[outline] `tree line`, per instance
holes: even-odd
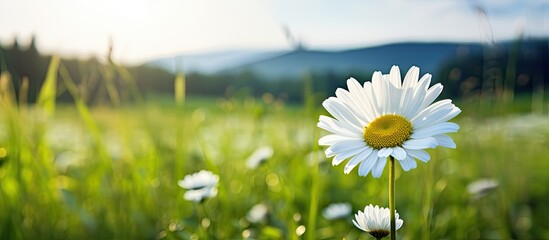
[[[528,94],[549,88],[549,55],[548,40],[542,39],[525,41],[519,39],[509,47],[485,46],[484,51],[478,54],[448,59],[438,71],[433,74],[433,82],[443,82],[445,89],[443,97],[457,99],[487,96],[494,98],[508,99],[520,94]],[[105,61],[101,61],[96,57],[85,59],[62,59],[61,62],[67,69],[85,101],[90,105],[130,103],[151,95],[160,95],[173,96],[175,75],[163,69],[147,65],[133,66],[124,66],[113,62],[107,55]],[[370,79],[372,72],[358,70],[351,73],[340,73],[327,69],[323,71],[310,72],[298,78],[290,77],[283,79],[268,79],[249,71],[229,73],[206,74],[195,72],[185,73],[187,95],[200,95],[222,97],[230,97],[243,91],[252,96],[261,96],[266,92],[282,100],[292,102],[301,102],[304,98],[305,83],[310,82],[313,93],[319,95],[319,99],[332,95],[336,88],[345,86],[346,80],[352,76],[360,80]],[[16,40],[10,46],[0,46],[0,72],[8,72],[11,77],[14,91],[17,96],[21,95],[22,84],[28,84],[25,89],[26,101],[32,103],[36,101],[39,90],[45,78],[51,56],[40,54],[34,37],[28,46],[20,46]],[[69,101],[73,99],[60,83],[58,89],[58,101]]]

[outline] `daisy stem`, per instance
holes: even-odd
[[[393,156],[389,156],[389,199],[390,221],[390,228],[391,240],[395,240],[396,238],[396,231],[395,210],[395,185],[394,187],[395,181],[395,161]]]
[[[205,219],[207,215],[206,214],[205,208],[203,204],[203,202],[199,203],[198,203],[197,207],[198,217],[198,234],[200,239],[204,238],[208,238],[208,230],[204,227],[202,223],[204,219]]]

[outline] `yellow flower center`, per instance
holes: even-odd
[[[388,147],[392,147],[401,146],[409,138],[412,133],[412,124],[405,118],[399,115],[393,114],[388,114],[379,117],[370,123],[368,126],[364,127],[364,131],[363,135],[364,139],[367,144],[375,149],[380,149]]]

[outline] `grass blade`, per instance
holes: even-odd
[[[186,81],[185,77],[183,73],[178,73],[175,79],[174,87],[175,89],[175,96],[176,104],[179,105],[183,105],[185,101],[185,87]]]
[[[46,78],[40,90],[37,103],[38,106],[43,109],[44,113],[48,116],[52,116],[55,111],[55,102],[57,86],[57,75],[59,67],[60,61],[60,57],[53,55],[52,59],[48,68]]]

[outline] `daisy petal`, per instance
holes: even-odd
[[[362,134],[351,127],[340,122],[335,119],[325,116],[321,115],[317,124],[317,126],[327,131],[344,136],[353,137],[361,137]]]
[[[446,99],[445,100],[437,101],[437,102],[422,110],[414,116],[411,120],[412,124],[414,125],[418,124],[418,121],[425,120],[424,117],[437,110],[443,108],[447,108],[451,109],[453,105],[451,101],[452,100]]]
[[[362,107],[358,106],[357,105],[357,100],[353,99],[349,92],[339,87],[336,91],[336,95],[338,99],[340,99],[343,104],[349,108],[349,110],[357,115],[357,119],[360,123],[361,126],[366,125],[367,121],[363,121],[366,119],[366,115]]]
[[[389,156],[393,151],[393,149],[391,148],[384,148],[380,149],[377,155],[377,156],[381,158],[385,158]]]
[[[359,176],[367,176],[368,174],[372,169],[376,163],[377,159],[378,161],[377,152],[379,150],[373,150],[371,154],[363,161],[361,163],[359,167]]]
[[[364,148],[360,148],[362,147],[358,148],[339,153],[337,153],[334,157],[332,161],[332,165],[334,166],[338,165],[345,160],[358,154],[363,151],[364,151]]]
[[[404,79],[404,81],[402,87],[402,88],[406,89],[407,88],[412,88],[417,81],[419,77],[419,68],[415,66],[412,66],[407,73]]]
[[[404,171],[408,171],[417,167],[417,164],[415,160],[409,157],[408,157],[403,160],[398,161],[403,169]]]
[[[345,105],[339,100],[336,98],[331,97],[323,102],[323,105],[328,112],[338,120],[346,123],[351,127],[356,130],[361,131],[362,129],[362,125],[354,113]]]
[[[318,141],[319,145],[324,146],[332,145],[333,144],[340,141],[352,140],[356,138],[354,138],[343,136],[336,134],[332,134],[321,137]]]
[[[423,109],[430,105],[440,94],[442,92],[443,88],[442,84],[438,83],[429,88],[428,90],[425,97],[421,107],[421,109]]]
[[[444,134],[439,134],[441,135],[432,136],[438,141],[438,145],[445,147],[456,149],[456,145],[452,138]]]
[[[371,105],[373,104],[371,100],[367,96],[364,88],[362,88],[358,81],[353,78],[349,78],[351,79],[347,80],[347,85],[349,89],[349,92],[352,98],[357,100],[358,102],[357,104],[361,103],[365,105],[366,106],[359,106],[359,110],[360,109],[365,112],[364,113],[366,122],[368,123],[374,120],[376,116],[376,114]]]
[[[378,159],[372,171],[372,176],[375,178],[379,178],[382,174],[387,161],[386,158],[378,158]]]
[[[391,154],[394,158],[398,160],[402,160],[406,158],[407,154],[405,150],[403,148],[396,146],[398,147],[393,147],[393,150]]]
[[[422,128],[429,125],[434,125],[443,122],[447,121],[458,115],[462,111],[450,102],[448,100],[445,104],[438,107],[436,109],[432,108],[427,111],[423,112],[416,117],[412,122],[416,128]]]
[[[344,169],[344,173],[347,174],[351,172],[358,164],[366,160],[371,154],[373,150],[372,148],[367,148],[367,149],[356,155],[345,165]]]
[[[459,125],[456,124],[451,122],[446,122],[434,125],[423,128],[416,131],[409,137],[413,139],[429,137],[440,134],[452,132],[457,132],[459,129]]]
[[[330,157],[336,154],[348,151],[354,149],[360,148],[365,146],[365,143],[360,141],[354,140],[346,140],[344,141],[340,141],[336,143],[335,143],[326,149],[327,158],[328,157]]]
[[[427,162],[430,160],[430,156],[426,151],[422,150],[415,150],[407,149],[406,151],[409,156],[417,159],[423,162]]]
[[[435,138],[431,137],[426,137],[428,138],[416,139],[411,139],[404,142],[403,147],[406,149],[419,150],[421,149],[432,148],[436,147],[438,142],[437,141]]]
[[[392,66],[391,70],[390,71],[390,76],[389,78],[390,82],[394,87],[401,88],[401,77],[400,70],[398,66]]]

